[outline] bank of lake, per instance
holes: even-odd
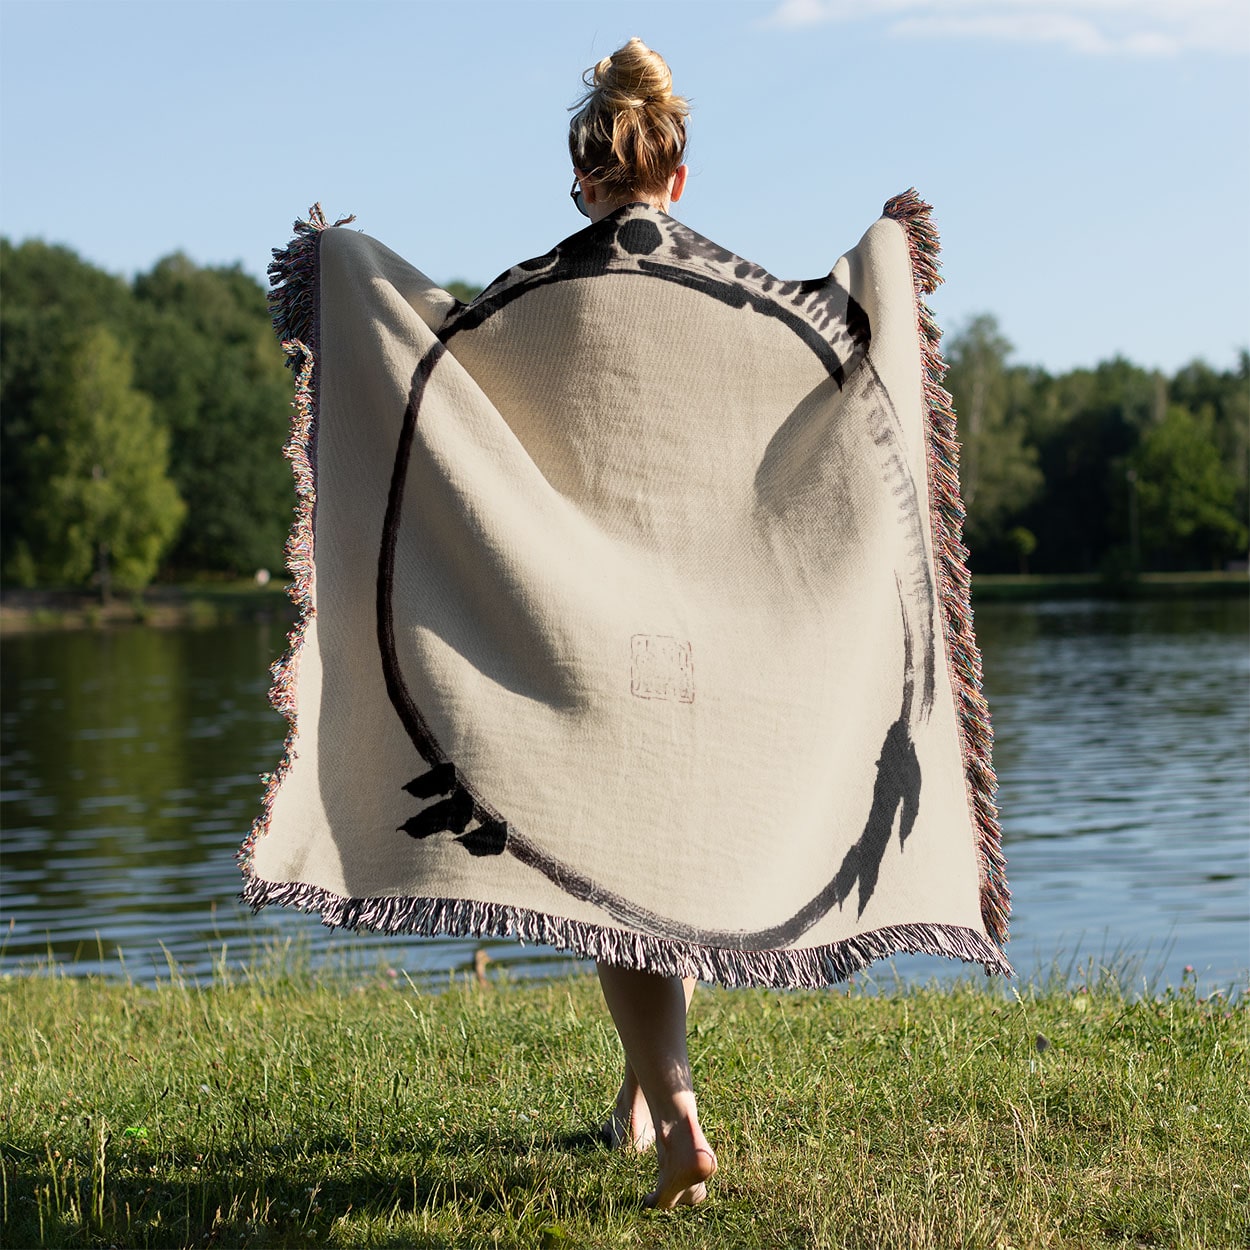
[[[138,625],[161,627],[207,626],[296,615],[283,582],[246,580],[159,584],[135,595],[116,594],[107,605],[100,602],[99,596],[79,589],[55,588],[38,589],[0,588],[0,635],[40,631]],[[1135,578],[1108,579],[1096,574],[1048,575],[981,574],[973,578],[973,604],[980,602],[1031,602],[1082,599],[1128,599],[1234,598],[1250,596],[1250,576],[1244,570],[1176,573],[1148,573]]]

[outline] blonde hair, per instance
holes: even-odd
[[[669,179],[683,161],[686,143],[687,100],[672,93],[672,77],[665,60],[636,37],[582,75],[587,91],[573,108],[577,110],[570,123],[569,148],[575,168],[593,176],[612,199],[629,194],[653,194],[665,191]]]

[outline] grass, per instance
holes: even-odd
[[[4,1246],[730,1247],[1245,1247],[1250,1236],[1250,1082],[1247,997],[1199,999],[1192,982],[1133,1001],[1115,984],[1024,989],[1015,998],[970,982],[948,989],[799,993],[699,990],[691,1012],[691,1049],[705,1125],[722,1163],[705,1207],[660,1215],[638,1209],[655,1163],[608,1152],[590,1138],[620,1079],[617,1044],[594,980],[453,986],[434,994],[383,974],[356,981],[277,968],[190,987],[176,979],[152,989],[99,980],[33,976],[0,981],[0,1121]]]

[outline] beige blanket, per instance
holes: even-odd
[[[646,205],[631,205],[505,273],[465,306],[377,241],[313,215],[273,263],[275,320],[299,376],[291,455],[301,502],[289,552],[301,614],[288,657],[275,668],[274,701],[292,720],[288,745],[242,855],[246,902],[315,909],[329,925],[432,934],[509,935],[632,967],[735,984],[818,985],[840,980],[873,959],[903,950],[955,956],[1003,973],[1008,902],[960,528],[954,425],[932,322],[919,297],[936,283],[936,242],[925,204],[905,193],[824,278],[782,282]]]

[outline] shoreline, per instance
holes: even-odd
[[[277,619],[293,623],[297,612],[287,595],[287,583],[274,580],[262,587],[251,581],[170,584],[151,587],[141,594],[116,596],[106,607],[91,593],[80,590],[7,588],[0,590],[0,636],[136,626],[159,628],[200,627]],[[1250,574],[1239,572],[1147,573],[1131,581],[1112,582],[1096,574],[1048,575],[984,574],[973,576],[972,604],[1088,599],[1108,601],[1196,598],[1244,598],[1250,595]]]
[[[1110,580],[1098,574],[1028,575],[1006,574],[974,574],[972,581],[972,598],[974,606],[979,603],[1088,599],[1108,601],[1153,600],[1188,598],[1236,598],[1250,596],[1250,574],[1244,571],[1210,571],[1206,572],[1145,573],[1134,579]]]
[[[160,628],[206,627],[249,621],[283,620],[294,623],[296,611],[287,594],[287,582],[274,580],[263,586],[251,581],[186,583],[152,586],[142,593],[116,595],[108,606],[101,603],[98,596],[81,589],[0,589],[0,636],[137,626]]]

